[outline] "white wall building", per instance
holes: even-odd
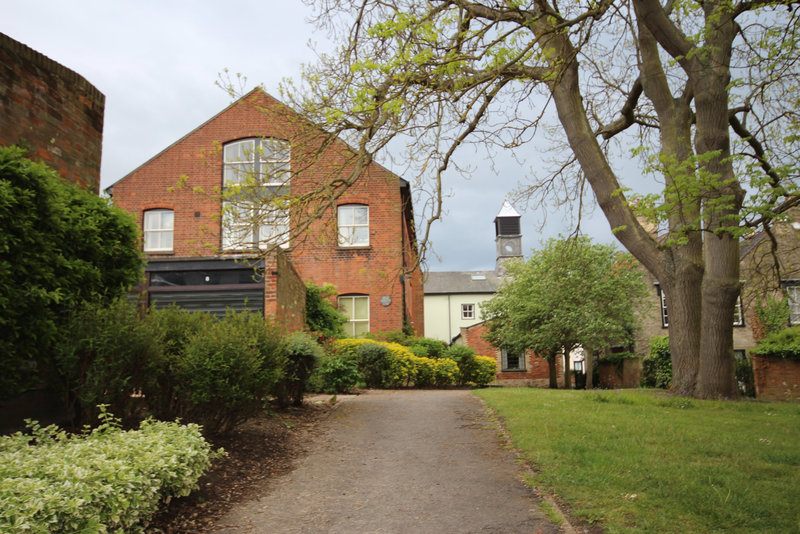
[[[438,339],[449,344],[460,334],[460,329],[481,322],[481,303],[491,298],[499,287],[505,272],[502,263],[513,258],[522,258],[520,215],[506,199],[494,222],[496,234],[497,255],[496,270],[489,271],[428,272],[424,281],[425,333],[426,337]]]

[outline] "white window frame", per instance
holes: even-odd
[[[510,368],[508,364],[508,358],[509,354],[506,349],[501,349],[501,371],[526,371],[526,358],[524,352],[518,355],[518,367]]]
[[[658,292],[660,300],[660,307],[662,326],[664,328],[668,328],[669,324],[668,319],[668,313],[666,297],[664,290],[659,285]],[[733,326],[744,326],[743,302],[741,296],[738,296],[736,302],[734,310]]]
[[[475,304],[470,303],[461,304],[461,320],[475,320]]]
[[[662,324],[662,328],[668,328],[669,323],[668,320],[668,312],[667,308],[666,295],[664,289],[659,286],[658,291],[660,302],[660,312]]]
[[[338,297],[338,310],[346,316],[349,321],[343,325],[346,333],[350,337],[358,337],[370,331],[370,300],[368,295],[342,295]],[[356,316],[357,307],[355,302],[359,301],[366,304],[366,317],[360,317]]]
[[[738,296],[735,304],[734,313],[733,326],[744,326],[743,302],[742,301],[741,296]]]
[[[364,204],[344,204],[337,207],[338,243],[340,247],[367,247],[370,245],[369,232],[369,206]],[[365,216],[366,222],[362,222],[357,222],[357,212],[361,212]],[[363,221],[364,217],[360,219]]]
[[[159,208],[144,211],[143,216],[143,251],[146,253],[155,253],[172,252],[174,249],[174,211],[170,209],[163,209]],[[163,241],[168,240],[168,245]]]
[[[245,138],[226,143],[223,148],[223,194],[221,240],[223,250],[254,249],[265,249],[280,241],[281,248],[288,248],[289,214],[276,202],[271,202],[270,198],[280,198],[288,192],[291,158],[291,146],[287,141],[271,138]]]
[[[784,288],[787,300],[789,311],[789,325],[796,325],[800,324],[800,283],[797,281],[790,281],[788,282],[784,282]]]

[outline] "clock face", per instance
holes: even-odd
[[[501,240],[499,244],[500,246],[499,251],[500,255],[508,257],[509,256],[521,256],[521,244],[519,238],[506,238]]]

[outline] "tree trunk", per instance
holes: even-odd
[[[695,396],[702,398],[738,397],[738,389],[735,385],[733,351],[733,313],[739,290],[739,239],[730,231],[730,227],[738,227],[738,216],[744,197],[744,192],[736,180],[731,159],[728,113],[731,49],[738,27],[733,18],[733,6],[724,2],[711,2],[704,6],[707,24],[715,29],[708,32],[706,47],[707,51],[692,60],[685,69],[696,90],[696,123],[695,152],[706,157],[700,160],[704,181],[709,182],[703,205],[707,223],[703,249],[705,270],[702,288],[702,321],[698,383]]]
[[[589,390],[593,389],[593,348],[584,346],[584,372],[586,375],[585,389]]]
[[[662,283],[670,302],[670,348],[673,360],[673,388],[681,394],[705,397],[733,396],[732,318],[738,286],[738,242],[725,226],[737,226],[743,192],[735,179],[730,158],[730,142],[728,130],[728,89],[731,45],[736,29],[729,3],[709,1],[703,4],[708,28],[705,45],[700,52],[670,21],[659,2],[652,0],[636,0],[634,4],[638,17],[649,33],[642,42],[653,39],[680,64],[689,78],[681,98],[672,100],[673,108],[668,107],[668,87],[658,70],[642,71],[642,75],[651,79],[650,92],[665,130],[662,136],[662,153],[674,157],[676,165],[692,157],[690,123],[686,120],[689,103],[694,99],[696,112],[694,153],[699,157],[689,168],[700,167],[696,192],[679,190],[691,197],[685,206],[680,198],[665,198],[678,206],[670,216],[670,237],[689,241],[684,245],[660,246],[638,223],[588,121],[581,94],[576,52],[565,33],[555,30],[547,17],[538,18],[531,26],[550,59],[549,65],[555,74],[550,83],[550,90],[569,144],[618,240]],[[670,171],[679,176],[687,170],[677,166],[665,172],[665,179],[671,184]],[[645,60],[656,61],[658,55],[643,49]],[[720,208],[718,201],[734,199],[729,207]]]
[[[696,263],[690,260],[691,256],[684,251],[664,251],[668,266],[663,288],[666,294],[670,351],[672,366],[672,391],[682,395],[694,395],[698,376],[699,366],[702,318],[702,289],[703,271],[699,259]]]
[[[557,376],[557,351],[552,351],[547,359],[549,368],[549,389],[558,389]]]
[[[564,368],[563,389],[572,389],[571,379],[572,375],[570,367],[570,353],[569,349],[565,346],[562,351],[563,355]]]

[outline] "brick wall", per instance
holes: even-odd
[[[265,314],[275,316],[290,331],[298,331],[303,330],[305,322],[306,288],[304,283],[283,251],[277,251],[273,267],[266,267],[265,272],[277,272],[276,289],[274,300],[265,298]]]
[[[500,349],[493,346],[485,337],[488,330],[485,323],[460,328],[463,344],[476,350],[477,354],[494,358],[497,366],[497,374],[493,385],[520,386],[549,387],[549,366],[548,361],[530,351],[526,351],[526,367],[524,371],[502,371],[502,357]],[[559,387],[563,384],[563,367],[562,358],[558,357],[556,364],[556,371]]]
[[[335,178],[341,182],[331,185],[326,201],[299,205],[292,214],[292,227],[307,229],[292,240],[287,254],[301,280],[318,284],[332,283],[341,294],[369,295],[370,299],[370,331],[401,330],[405,313],[409,314],[413,326],[420,332],[422,328],[422,285],[418,275],[404,275],[404,267],[413,264],[414,246],[410,243],[409,208],[404,201],[405,182],[376,163],[360,169],[345,144],[330,141],[321,131],[304,121],[279,102],[261,91],[254,90],[155,156],[110,188],[116,205],[136,215],[141,225],[145,209],[164,208],[174,210],[174,256],[210,255],[220,252],[220,188],[222,184],[221,146],[226,142],[249,137],[272,137],[290,141],[292,148],[291,164],[292,168],[291,190],[294,197],[300,196]],[[336,208],[343,204],[365,204],[369,206],[370,243],[366,248],[340,248],[337,239]],[[344,188],[341,183],[357,176],[351,188]]]
[[[105,96],[80,75],[0,32],[0,145],[20,144],[29,150],[33,159],[40,160],[52,167],[64,178],[99,191],[104,107]]]
[[[628,358],[620,361],[619,363],[600,360],[598,361],[599,387],[605,389],[632,388],[640,387],[643,369],[642,364],[642,358]]]
[[[800,362],[775,357],[751,355],[753,364],[755,389],[757,399],[779,401],[800,400]]]

